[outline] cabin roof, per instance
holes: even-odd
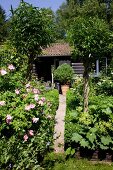
[[[52,43],[50,46],[42,50],[42,55],[40,56],[70,56],[71,54],[71,48],[68,43]]]

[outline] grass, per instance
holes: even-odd
[[[88,160],[81,160],[71,159],[64,162],[60,163],[55,163],[55,166],[50,170],[113,170],[113,162],[112,164],[102,163],[97,162],[97,163],[86,161]]]

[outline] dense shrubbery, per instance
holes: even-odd
[[[107,77],[105,81],[103,80],[101,85],[101,91],[99,91],[99,87],[98,87],[100,82],[98,82],[98,84],[93,86],[94,89],[95,87],[95,92],[92,93],[96,94],[98,93],[98,95],[90,95],[89,102],[89,112],[87,113],[83,113],[82,101],[76,102],[79,98],[78,99],[78,94],[74,93],[74,89],[69,91],[67,94],[67,113],[66,117],[65,136],[65,140],[66,146],[72,146],[74,142],[75,143],[74,147],[76,146],[80,146],[80,147],[94,150],[96,149],[109,150],[107,149],[113,150],[113,125],[112,127],[113,121],[113,97],[111,96],[107,96],[108,94],[111,95],[110,90],[111,87],[109,83],[109,79]],[[71,97],[73,102],[73,104],[71,108],[69,102],[69,101]],[[77,88],[76,86],[75,89]]]
[[[103,77],[99,79],[95,87],[96,93],[99,94],[112,95],[113,95],[113,78],[109,77]]]
[[[57,90],[50,91],[46,93],[45,91],[43,92],[44,87],[34,81],[30,82],[24,81],[20,74],[20,79],[18,76],[20,72],[15,72],[16,68],[11,64],[6,67],[2,67],[0,71],[1,92],[0,101],[0,125],[1,123],[0,132],[0,169],[38,169],[40,168],[39,164],[40,162],[46,154],[48,150],[52,149],[53,140],[54,120],[55,112],[58,105],[58,94]],[[50,100],[48,100],[49,98],[50,96]]]

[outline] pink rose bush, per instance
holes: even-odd
[[[17,76],[16,82],[12,81],[10,85],[15,85],[12,91],[11,86],[8,90],[3,89],[2,94],[0,97],[0,126],[1,124],[0,132],[1,136],[0,141],[0,145],[1,149],[2,157],[6,157],[7,161],[6,159],[3,163],[3,167],[5,164],[6,166],[10,164],[11,161],[11,164],[12,168],[15,167],[15,170],[23,161],[22,168],[28,159],[29,162],[31,162],[29,160],[38,161],[39,157],[43,157],[44,155],[48,150],[47,146],[46,145],[49,140],[52,146],[53,140],[54,118],[55,113],[57,106],[55,109],[56,99],[55,95],[53,95],[52,100],[53,101],[54,100],[53,104],[50,105],[52,106],[48,106],[48,100],[46,97],[45,92],[46,91],[42,92],[42,88],[40,91],[40,87],[37,87],[37,82],[26,82],[26,80],[20,81],[18,81],[18,77]],[[2,69],[0,70],[1,80],[4,79],[4,84],[6,83],[10,83],[10,81],[6,82],[6,77],[11,74],[10,78],[14,76],[11,76],[15,73],[16,69],[10,63],[6,69]],[[53,114],[51,121],[46,115],[50,115]],[[52,102],[50,101],[49,101],[50,104]],[[1,166],[0,164],[0,167],[2,170]],[[20,167],[17,169],[20,169],[21,165]],[[32,153],[33,151],[33,154],[29,154]],[[55,96],[55,101],[54,99]]]

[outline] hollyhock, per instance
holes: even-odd
[[[38,93],[37,95],[36,93],[34,97],[35,101],[38,101],[39,99]]]
[[[9,66],[8,64],[8,69],[11,70],[15,70],[15,68],[11,63]]]
[[[7,71],[2,69],[3,70],[0,70],[1,75],[6,75],[7,73]]]
[[[17,88],[15,91],[16,94],[20,94],[20,92]]]
[[[12,120],[12,116],[11,115],[7,115],[6,118],[6,123],[9,124],[10,124]]]
[[[0,106],[4,106],[5,105],[5,101],[0,101]]]
[[[25,142],[28,140],[28,135],[26,133],[23,138]]]
[[[33,123],[37,123],[39,120],[39,118],[32,118],[32,121]]]
[[[29,136],[34,136],[34,131],[33,130],[29,130],[29,132],[28,130]]]
[[[43,105],[43,101],[41,100],[40,99],[38,103],[40,103],[38,104],[42,106]]]

